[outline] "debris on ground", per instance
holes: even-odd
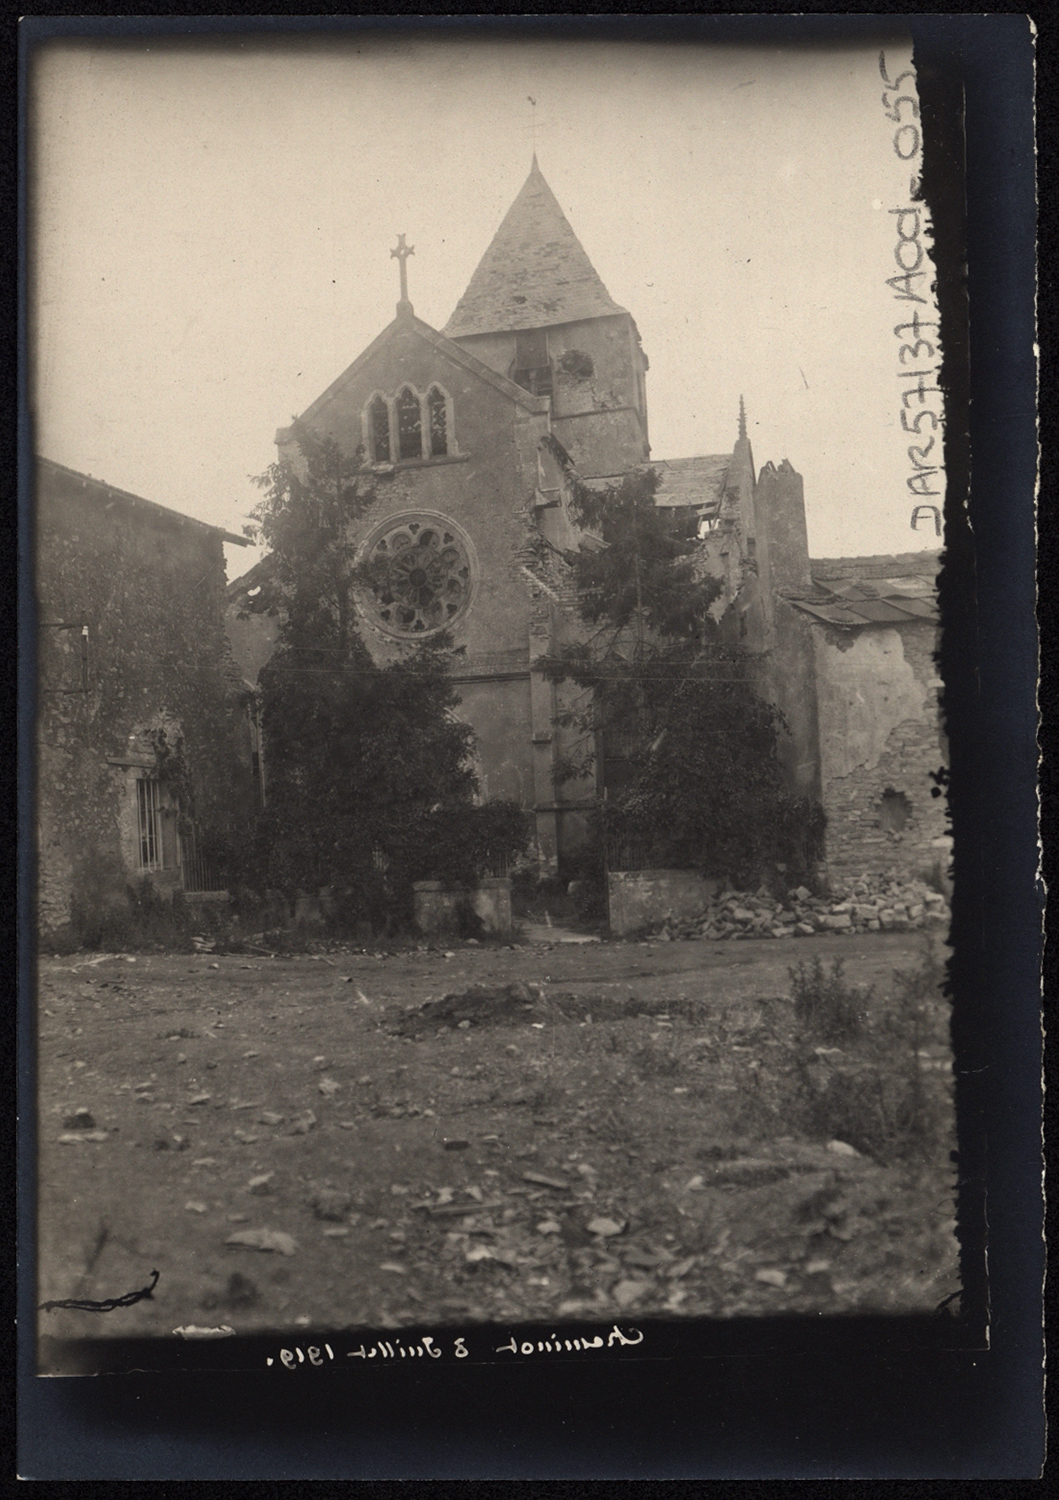
[[[892,974],[917,961],[924,937],[878,932],[844,951],[851,989],[872,997],[861,1027],[839,1041],[811,1033],[792,996],[791,966],[806,953],[831,954],[831,937],[694,949],[609,944],[550,951],[463,947],[449,964],[435,951],[355,959],[373,1004],[363,1007],[330,965],[290,958],[245,974],[233,963],[204,983],[179,955],[155,955],[136,995],[114,993],[94,1016],[91,1062],[78,1072],[85,975],[43,962],[41,1066],[42,1297],[101,1296],[125,1273],[126,1244],[138,1244],[160,1266],[167,1295],[124,1314],[134,1330],[167,1337],[175,1324],[259,1329],[335,1323],[401,1327],[443,1322],[774,1315],[931,1310],[958,1290],[948,1003],[927,998],[908,1032]],[[50,1314],[49,1331],[79,1337],[77,1313]],[[122,1202],[122,1238],[101,1236],[100,1223]],[[188,1108],[206,1076],[215,1084],[210,1101]],[[172,1050],[185,1039],[192,1059],[179,1070]]]
[[[590,1221],[587,1226],[589,1233],[604,1238],[619,1235],[623,1232],[624,1225],[610,1218],[598,1217]]]
[[[285,1256],[294,1256],[298,1249],[297,1242],[288,1233],[267,1229],[252,1230],[239,1231],[228,1237],[225,1243],[229,1245],[248,1248],[268,1252],[277,1252]]]
[[[417,1009],[403,1014],[396,1029],[396,1035],[413,1037],[432,1031],[483,1026],[526,1017],[540,998],[540,988],[518,982],[494,989],[478,984],[461,993],[450,993],[435,1001],[428,1001]]]
[[[352,1204],[351,1194],[337,1190],[324,1188],[316,1192],[311,1199],[311,1205],[316,1218],[329,1221],[340,1222],[344,1219]]]
[[[828,895],[814,896],[806,886],[794,887],[784,899],[777,899],[763,888],[753,894],[732,890],[720,891],[700,912],[683,919],[671,917],[645,930],[641,936],[648,940],[762,938],[803,937],[823,932],[902,932],[932,927],[940,930],[948,926],[951,914],[945,897],[920,880],[904,881],[895,877],[863,877]]]

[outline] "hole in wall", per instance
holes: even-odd
[[[878,810],[879,825],[885,832],[900,833],[904,831],[911,816],[912,809],[909,800],[905,794],[892,788],[887,788],[883,793]]]

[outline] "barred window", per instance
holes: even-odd
[[[138,843],[138,863],[141,870],[157,870],[162,868],[163,855],[160,788],[157,780],[144,777],[136,780]]]

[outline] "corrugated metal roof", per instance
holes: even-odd
[[[901,597],[900,607],[907,613],[917,618],[937,620],[939,616],[936,601],[924,599]]]
[[[824,582],[814,573],[814,582],[836,596],[852,601],[860,601],[898,596],[922,599],[932,599],[936,591],[935,582],[932,577],[913,576],[878,579],[870,583],[857,579]]]
[[[905,624],[915,621],[937,622],[938,616],[935,600],[907,595],[897,589],[887,589],[884,594],[870,595],[865,591],[856,590],[830,591],[818,586],[810,596],[784,591],[784,596],[800,610],[825,623],[846,627],[855,627],[876,624]]]
[[[784,596],[799,609],[824,623],[849,628],[878,624],[906,624],[913,621],[937,623],[936,579],[940,563],[940,552],[925,551],[916,553],[842,559],[810,559],[811,591],[784,590]]]
[[[863,625],[869,622],[853,610],[837,604],[830,604],[823,602],[813,602],[801,599],[794,599],[790,601],[800,610],[827,624],[850,627]]]
[[[534,159],[529,176],[507,213],[443,331],[446,337],[454,338],[498,331],[533,329],[626,312],[610,297]]]
[[[879,599],[860,602],[850,606],[852,611],[870,623],[905,623],[911,616],[909,611],[902,607],[901,601],[894,599]]]

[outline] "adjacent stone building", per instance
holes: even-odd
[[[231,657],[224,629],[225,542],[245,544],[243,539],[43,458],[35,466],[36,591],[38,614],[37,743],[38,922],[44,938],[98,925],[127,906],[128,893],[146,878],[164,896],[178,890],[205,895],[221,883],[206,854],[212,840],[243,836],[254,809],[246,689]]]
[[[724,589],[714,607],[727,638],[743,644],[758,660],[763,690],[782,708],[787,727],[779,747],[791,789],[820,801],[826,815],[825,872],[833,884],[894,871],[902,877],[946,884],[951,845],[943,786],[949,756],[939,706],[940,681],[935,664],[939,626],[936,592],[940,553],[929,552],[818,561],[809,557],[802,480],[787,461],[756,471],[742,416],[734,454],[663,465],[659,498],[675,515],[689,508],[697,515],[701,567],[721,579]]]
[[[939,710],[940,681],[935,663],[939,623],[936,604],[937,552],[811,562],[812,588],[788,593],[789,604],[809,623],[819,734],[820,793],[827,818],[827,866],[833,882],[895,870],[946,888],[951,848],[943,786],[949,752]]]

